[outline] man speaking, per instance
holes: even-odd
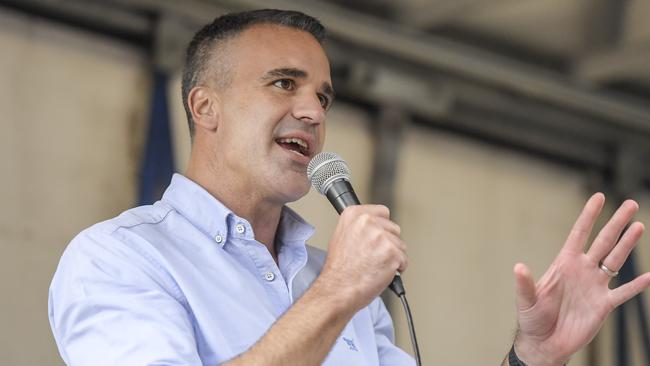
[[[174,176],[162,199],[153,205],[138,207],[83,231],[67,246],[50,288],[49,319],[61,356],[70,365],[413,365],[413,359],[393,344],[392,322],[379,296],[397,273],[407,268],[406,246],[386,207],[375,205],[350,206],[343,211],[326,253],[304,244],[315,230],[285,205],[308,193],[307,164],[322,148],[325,135],[325,117],[334,99],[329,62],[321,46],[325,31],[318,21],[297,11],[261,10],[222,16],[200,30],[189,44],[183,78],[182,93],[192,138],[191,156],[186,174]],[[607,288],[610,276],[619,269],[643,232],[643,224],[633,223],[618,242],[618,236],[639,207],[632,201],[624,202],[585,255],[583,248],[605,199],[598,193],[588,201],[565,245],[543,278],[536,285],[525,265],[516,265],[519,332],[505,364],[560,365],[592,339],[613,308],[650,286],[650,273],[612,291]]]

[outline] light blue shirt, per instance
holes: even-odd
[[[278,230],[278,267],[265,246],[255,240],[251,225],[224,206],[200,186],[180,175],[175,175],[161,200],[152,205],[131,209],[115,218],[95,225],[79,234],[65,250],[51,285],[49,295],[49,320],[61,356],[68,365],[81,366],[117,365],[121,366],[166,365],[218,365],[248,350],[308,288],[319,273],[325,258],[325,252],[304,244],[315,230],[289,208],[284,208]],[[413,358],[394,345],[392,321],[381,300],[377,298],[354,316],[344,329],[326,359],[323,365],[414,365]]]

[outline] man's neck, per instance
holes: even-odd
[[[185,176],[202,187],[229,209],[238,216],[247,220],[252,227],[257,241],[265,245],[276,262],[278,262],[275,244],[275,238],[282,212],[283,204],[269,201],[253,190],[250,190],[246,184],[228,181],[227,175],[210,168],[201,168],[190,162]],[[218,181],[214,178],[218,176]]]

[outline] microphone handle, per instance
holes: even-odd
[[[352,205],[360,205],[360,201],[356,195],[349,181],[342,178],[331,183],[331,186],[326,191],[326,196],[337,212],[340,215],[345,208]],[[405,294],[405,290],[403,284],[400,273],[396,271],[395,275],[389,287],[397,296],[401,296]]]
[[[330,202],[336,210],[338,214],[341,214],[344,209],[349,206],[354,205],[359,205],[361,204],[353,189],[351,185],[348,181],[343,179],[340,179],[333,182],[326,192],[326,196]]]

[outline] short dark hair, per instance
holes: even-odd
[[[325,37],[325,30],[322,24],[316,19],[301,12],[271,9],[258,10],[228,14],[218,17],[211,23],[206,25],[195,34],[187,49],[182,78],[182,97],[191,136],[193,138],[195,129],[191,112],[188,103],[188,96],[191,89],[203,81],[213,56],[219,45],[239,34],[253,25],[264,24],[270,24],[288,27],[304,31],[313,35],[318,42],[322,43]],[[229,72],[222,72],[216,81],[219,86],[226,87],[230,81]]]

